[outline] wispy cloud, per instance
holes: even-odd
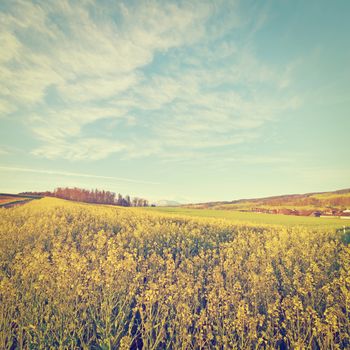
[[[82,160],[86,159],[95,160],[104,158],[111,153],[120,152],[126,149],[126,146],[120,142],[116,141],[107,140],[94,138],[83,138],[73,141],[75,142],[70,142],[63,140],[51,142],[47,145],[35,150],[32,152],[34,155],[41,156],[45,157],[49,159],[62,158],[66,158],[72,160]]]
[[[250,142],[260,137],[259,128],[272,121],[283,112],[297,107],[301,100],[287,89],[290,79],[290,66],[273,68],[257,58],[249,37],[262,26],[266,18],[265,11],[261,14],[258,27],[254,26],[248,35],[248,43],[229,35],[253,24],[251,20],[242,17],[235,1],[171,3],[153,1],[129,3],[117,2],[105,5],[94,0],[75,2],[65,0],[58,2],[31,2],[16,0],[6,5],[0,19],[4,29],[0,36],[0,42],[5,53],[0,60],[0,84],[5,87],[0,93],[0,115],[7,116],[14,114],[26,124],[41,145],[32,151],[35,156],[49,158],[65,158],[73,161],[83,159],[98,160],[116,153],[122,158],[154,155],[161,158],[175,156],[179,150],[195,152],[210,147],[216,148]],[[118,123],[108,138],[89,134],[86,129],[99,129],[100,123],[107,119]]]
[[[92,178],[97,179],[110,180],[118,182],[122,182],[142,184],[153,185],[159,185],[159,183],[133,179],[127,178],[116,177],[99,175],[80,173],[51,170],[48,170],[28,168],[16,167],[4,166],[0,166],[0,170],[4,171],[15,172],[26,172],[40,174],[51,175],[55,175],[69,177]]]

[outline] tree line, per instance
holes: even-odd
[[[68,200],[99,204],[105,204],[121,206],[128,207],[146,207],[150,205],[147,199],[136,197],[132,198],[127,194],[124,198],[119,192],[116,196],[116,193],[109,191],[95,189],[90,190],[78,188],[76,187],[72,188],[66,187],[57,187],[53,192],[49,191],[41,192],[23,192],[19,194],[26,195],[47,196],[60,198]]]

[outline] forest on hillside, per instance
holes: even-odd
[[[94,189],[91,190],[78,188],[76,187],[72,188],[66,187],[57,187],[53,192],[49,191],[41,192],[23,192],[19,194],[24,195],[34,195],[46,197],[54,197],[69,200],[89,203],[114,205],[128,207],[132,206],[135,207],[146,207],[150,205],[147,199],[136,197],[131,198],[129,195],[124,196],[119,193],[117,194],[113,192],[109,191]]]

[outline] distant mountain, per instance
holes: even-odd
[[[176,201],[170,200],[160,200],[153,203],[157,206],[179,206],[182,204]]]
[[[342,216],[345,210],[350,208],[350,189],[344,189],[342,190],[327,192],[317,192],[302,194],[296,194],[275,196],[260,198],[246,199],[242,199],[230,201],[212,202],[193,204],[184,205],[184,207],[202,209],[218,209],[244,211],[249,211],[271,213],[295,215],[329,215]]]

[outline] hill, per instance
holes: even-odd
[[[201,209],[212,209],[231,210],[277,214],[295,215],[310,216],[310,215],[317,216],[323,215],[328,216],[348,216],[350,213],[346,212],[350,207],[350,189],[344,189],[342,190],[327,192],[317,192],[302,194],[297,194],[274,196],[262,198],[244,199],[231,201],[211,202],[185,205],[186,208]]]
[[[141,209],[147,212],[151,212],[160,213],[164,215],[189,217],[192,218],[214,218],[227,221],[243,223],[248,223],[256,225],[280,225],[284,227],[293,227],[297,226],[302,227],[325,228],[332,230],[335,229],[342,229],[346,226],[346,231],[350,231],[350,220],[345,220],[336,216],[322,217],[304,216],[273,214],[233,210],[203,209],[198,209],[179,207],[150,207]]]
[[[179,206],[182,204],[178,202],[173,200],[169,200],[163,199],[165,200],[160,200],[155,202],[154,204],[157,206],[167,206],[165,207]]]

